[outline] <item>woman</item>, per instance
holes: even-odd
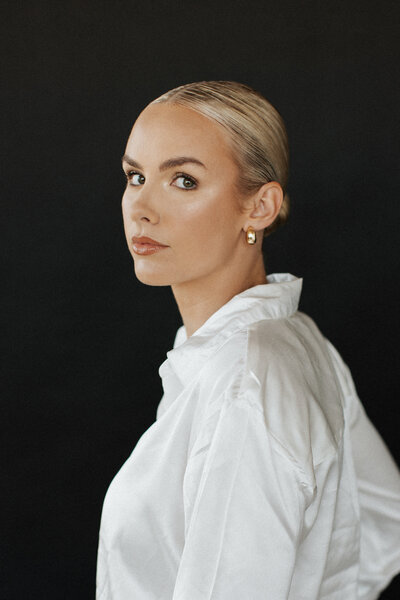
[[[112,482],[104,501],[99,544],[97,580],[97,600],[252,600],[375,599],[400,569],[400,478],[398,469],[380,436],[370,422],[357,395],[349,369],[309,316],[297,310],[303,280],[288,273],[266,274],[261,251],[262,239],[287,220],[288,143],[283,119],[265,98],[248,86],[229,81],[207,81],[180,86],[150,103],[136,119],[122,160],[128,183],[122,201],[125,234],[138,280],[149,285],[171,285],[183,322],[160,370],[164,393],[157,410],[157,420],[141,437],[132,454]]]

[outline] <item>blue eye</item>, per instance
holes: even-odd
[[[182,185],[177,185],[176,187],[189,190],[190,189],[194,189],[196,186],[196,181],[190,176],[184,174],[180,174],[175,177],[174,182],[180,180],[182,180]]]
[[[175,187],[179,187],[180,189],[189,190],[193,189],[197,187],[197,183],[195,179],[187,174],[182,173],[176,175],[173,180]],[[143,185],[145,181],[145,177],[141,173],[134,171],[130,171],[125,173],[126,179],[130,185],[134,186],[138,186]],[[175,184],[176,181],[179,181],[179,183]]]

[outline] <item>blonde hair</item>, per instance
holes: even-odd
[[[247,195],[258,189],[266,182],[275,181],[281,185],[284,195],[280,211],[273,223],[264,229],[264,238],[286,222],[289,214],[289,197],[286,190],[288,181],[289,155],[288,139],[284,122],[280,114],[266,99],[263,95],[247,85],[233,81],[200,81],[179,86],[165,93],[150,103],[169,103],[188,107],[216,121],[228,130],[233,148],[233,157],[239,169],[238,189],[241,194]]]

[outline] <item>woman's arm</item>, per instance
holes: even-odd
[[[263,413],[243,398],[227,399],[223,402],[221,410],[211,415],[191,452],[184,483],[185,517],[185,544],[177,576],[173,600],[244,600],[287,599],[289,592],[307,498],[302,490],[299,475],[283,453],[277,452],[275,441],[267,434]]]
[[[361,523],[361,539],[359,589],[359,597],[363,600],[373,600],[389,584],[391,580],[400,570],[400,474],[397,466],[381,436],[368,417],[358,396],[350,370],[333,345],[328,340],[328,346],[332,355],[345,395],[345,408],[351,443],[354,468],[356,473]]]

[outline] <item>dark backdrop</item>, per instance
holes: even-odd
[[[304,278],[300,309],[310,315],[347,361],[367,412],[399,462],[396,356],[398,333],[398,188],[399,106],[397,2],[257,1],[217,2],[213,7],[196,2],[113,1],[2,2],[1,69],[2,80],[1,123],[3,302],[5,360],[1,364],[4,389],[2,416],[5,464],[2,496],[5,540],[0,600],[93,598],[98,529],[103,498],[110,481],[154,419],[162,392],[158,371],[181,320],[169,288],[146,287],[135,280],[132,259],[125,243],[120,204],[124,185],[120,161],[133,120],[149,101],[176,85],[203,79],[235,79],[256,87],[277,107],[287,122],[292,154],[290,188],[293,209],[288,224],[265,241],[267,272],[290,272]],[[383,598],[399,598],[399,583],[395,581]]]

